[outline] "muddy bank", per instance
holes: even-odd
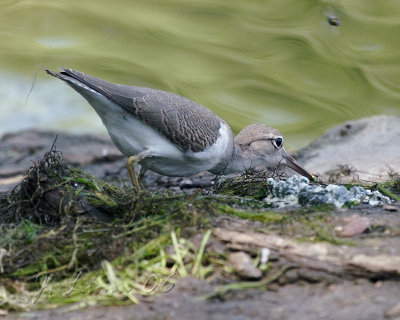
[[[189,278],[180,281],[171,292],[162,294],[156,298],[144,301],[139,305],[120,307],[99,307],[82,310],[72,310],[65,307],[57,310],[29,313],[25,316],[30,319],[52,319],[56,318],[62,320],[83,319],[133,319],[250,319],[296,320],[301,319],[314,320],[361,319],[365,320],[390,319],[392,314],[398,314],[395,309],[400,307],[398,296],[399,292],[399,284],[395,281],[389,281],[373,283],[365,280],[353,281],[344,280],[335,284],[310,284],[306,282],[294,284],[288,284],[279,288],[275,288],[260,291],[255,289],[239,290],[232,292],[222,300],[217,299],[209,301],[204,299],[204,296],[213,292],[213,288],[206,281]]]
[[[216,179],[213,175],[203,174],[187,178],[168,178],[152,175],[145,181],[149,191],[140,195],[130,188],[125,160],[107,139],[90,135],[78,136],[58,133],[56,148],[51,149],[56,132],[25,131],[4,136],[0,142],[0,313],[10,318],[14,317],[74,319],[115,318],[169,319],[173,318],[218,319],[395,319],[400,316],[400,206],[396,200],[400,195],[400,182],[393,167],[390,180],[383,183],[368,183],[368,188],[384,191],[393,203],[374,207],[360,203],[337,207],[331,205],[274,207],[264,201],[269,189],[266,174],[249,172],[232,180]],[[320,166],[322,181],[331,179]],[[396,159],[391,148],[386,159]],[[331,155],[330,164],[337,165]],[[337,139],[343,138],[339,131]]]

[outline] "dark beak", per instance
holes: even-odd
[[[311,181],[315,181],[315,179],[312,175],[299,165],[298,165],[295,161],[290,155],[286,154],[287,155],[283,155],[283,157],[286,161],[285,165],[300,174],[306,177]]]

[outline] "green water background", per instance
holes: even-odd
[[[0,5],[0,86],[3,90],[1,103],[0,132],[13,131],[26,127],[53,128],[81,132],[105,132],[95,112],[71,89],[39,70],[33,90],[26,103],[27,96],[36,70],[45,67],[55,69],[61,66],[77,69],[113,82],[157,88],[181,94],[209,108],[228,122],[236,133],[244,126],[253,122],[262,122],[275,127],[283,133],[290,148],[297,148],[305,145],[331,127],[344,121],[377,114],[400,115],[400,0],[348,0],[338,1],[292,0],[239,1],[147,0],[86,1],[70,0],[1,0]],[[334,16],[341,20],[341,26],[330,26],[327,16]]]

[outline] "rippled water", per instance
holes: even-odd
[[[288,145],[293,148],[303,146],[329,128],[343,121],[378,114],[400,115],[400,0],[379,1],[373,0],[332,1],[290,0],[217,1],[171,0],[114,1],[42,0],[1,0],[0,5],[0,86],[1,104],[0,133],[32,126],[44,128],[61,128],[73,131],[104,131],[96,115],[81,98],[65,85],[39,71],[36,83],[27,103],[26,99],[36,70],[42,68],[71,67],[117,83],[153,87],[181,94],[211,109],[227,121],[235,131],[252,122],[262,122],[278,128],[287,138]],[[341,26],[330,26],[328,16],[338,18]]]

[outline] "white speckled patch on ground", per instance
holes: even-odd
[[[345,205],[353,205],[364,204],[374,206],[387,204],[391,204],[390,198],[383,195],[378,191],[372,191],[359,186],[354,186],[347,190],[345,186],[331,184],[325,187],[318,185],[310,185],[308,179],[304,177],[293,176],[285,180],[278,181],[271,178],[267,179],[270,188],[270,192],[264,200],[269,204],[277,207],[281,207],[291,205],[307,205],[332,204],[339,209]]]

